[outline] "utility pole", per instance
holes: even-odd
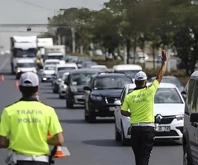
[[[76,52],[76,48],[75,37],[75,28],[73,27],[71,28],[72,36],[72,53],[75,53]]]

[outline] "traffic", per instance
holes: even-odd
[[[48,92],[52,92],[52,97],[57,96],[57,103],[53,101],[51,106],[56,107],[52,105],[61,103],[63,110],[70,110],[69,114],[76,113],[74,110],[82,106],[82,109],[77,112],[82,118],[85,123],[94,124],[102,119],[105,125],[106,120],[113,119],[111,128],[108,133],[109,138],[114,139],[116,146],[121,142],[122,145],[130,145],[130,137],[132,136],[130,133],[130,117],[121,116],[121,106],[125,97],[128,93],[132,92],[135,87],[134,81],[136,73],[143,70],[142,66],[130,64],[115,65],[111,68],[106,67],[108,66],[98,64],[89,57],[82,57],[65,54],[65,47],[62,45],[53,45],[53,40],[50,38],[41,39],[34,36],[15,36],[11,38],[11,45],[10,70],[11,74],[15,76],[16,83],[24,72],[33,72],[37,74],[42,88],[47,88]],[[194,85],[196,89],[195,79],[192,79],[193,83],[185,88],[181,83],[180,80],[173,76],[164,76],[160,85],[156,93],[154,102],[155,116],[160,114],[162,118],[160,122],[156,127],[156,141],[161,140],[166,141],[172,141],[179,145],[181,152],[184,144],[184,161],[191,161],[194,155],[189,158],[191,152],[188,141],[189,139],[185,138],[185,143],[183,143],[183,132],[189,128],[184,126],[184,118],[186,118],[185,109],[185,101],[187,96],[186,89],[190,88]],[[150,86],[155,78],[152,78],[148,80],[147,86]],[[41,94],[40,98],[49,96],[46,94]],[[192,119],[196,123],[196,117]],[[94,125],[92,127],[95,133]],[[175,162],[175,164],[180,164]]]

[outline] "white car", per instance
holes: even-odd
[[[27,72],[33,72],[37,73],[36,63],[34,59],[24,58],[25,59],[20,59],[17,61],[16,72],[16,79],[19,79],[22,73]]]
[[[41,82],[50,81],[52,81],[55,71],[55,69],[56,65],[44,65],[43,69],[41,69],[41,73],[40,78],[41,78]]]
[[[166,83],[161,83],[155,95],[154,107],[154,111],[155,115],[159,114],[163,117],[160,123],[156,128],[156,139],[163,139],[178,140],[182,139],[183,134],[184,116],[184,112],[185,104],[183,99],[182,96],[177,88],[174,84]],[[135,88],[135,84],[129,84],[124,87],[122,92],[121,95],[120,100],[115,101],[115,104],[119,105],[115,108],[114,114],[115,118],[115,137],[116,141],[121,141],[123,145],[125,145],[131,137],[130,132],[130,117],[126,117],[121,115],[121,104],[124,100],[125,96]]]
[[[109,69],[104,65],[94,65],[90,67],[93,69],[105,69],[103,70]]]
[[[60,99],[65,98],[67,85],[65,84],[65,80],[68,78],[69,72],[65,72],[67,73],[64,73],[61,79],[61,81],[59,85],[59,98],[62,98]]]

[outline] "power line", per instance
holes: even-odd
[[[0,22],[0,27],[47,27],[45,28],[50,27],[58,27],[67,28],[71,28],[71,26],[63,24],[1,24]]]
[[[55,12],[54,11],[58,12],[56,11],[58,10],[55,10],[42,6],[29,2],[22,0],[17,0],[18,2],[30,5],[36,7],[48,10]]]

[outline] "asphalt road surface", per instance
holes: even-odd
[[[134,158],[132,150],[130,146],[124,147],[114,141],[114,124],[112,120],[103,119],[94,124],[85,123],[83,116],[83,107],[80,107],[72,109],[66,109],[65,100],[60,100],[57,95],[52,93],[51,85],[44,83],[40,85],[40,91],[39,93],[41,101],[55,108],[58,115],[64,131],[65,142],[63,146],[67,146],[72,156],[69,156],[65,159],[60,159],[56,160],[56,165],[135,165]],[[0,109],[2,110],[5,106],[10,104],[16,101],[21,97],[20,93],[16,87],[15,89],[15,76],[9,75],[10,71],[9,56],[0,56],[0,73],[5,75],[5,81],[0,83]],[[182,146],[174,143],[159,143],[155,145],[151,158],[150,165],[182,165]],[[5,158],[7,154],[6,150],[0,150],[0,164],[3,165],[5,164]]]

